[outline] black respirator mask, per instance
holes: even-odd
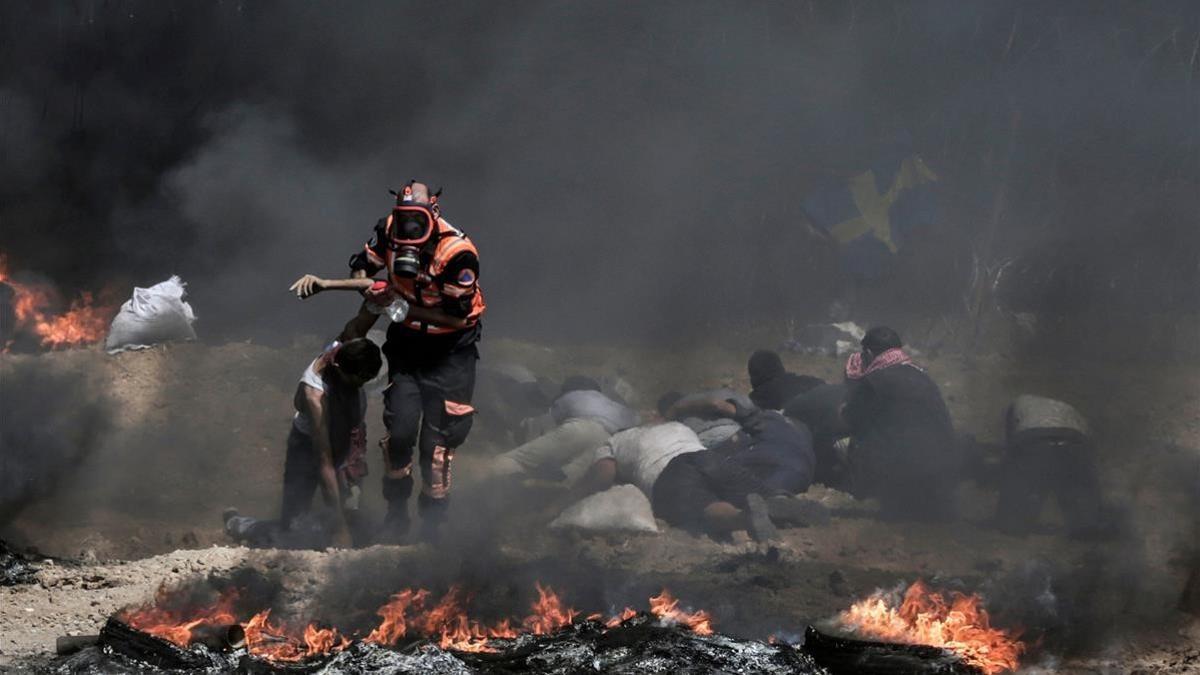
[[[428,207],[413,204],[397,206],[393,211],[390,227],[390,245],[393,252],[392,273],[401,278],[415,278],[420,272],[420,250],[431,238],[434,230],[435,216]]]

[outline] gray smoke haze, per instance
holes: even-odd
[[[112,426],[112,417],[115,407],[103,386],[91,377],[48,371],[37,363],[28,361],[5,367],[0,388],[0,526],[4,525],[27,505],[52,493],[63,478],[75,472],[104,442]]]
[[[1061,310],[1168,310],[1197,303],[1197,208],[1200,12],[1195,4],[938,2],[885,4],[828,2],[488,3],[79,2],[68,4],[13,1],[0,6],[0,220],[0,246],[18,267],[53,275],[65,288],[153,283],[175,272],[189,281],[204,335],[236,338],[292,331],[329,332],[354,309],[345,296],[299,308],[282,290],[301,271],[338,275],[390,202],[386,190],[414,176],[445,189],[445,214],[480,244],[492,334],[648,335],[821,312],[843,285],[833,247],[808,235],[799,210],[802,194],[825,179],[858,171],[899,142],[921,153],[943,179],[943,223],[910,247],[905,296],[922,298],[909,311],[933,313],[957,306],[973,251],[987,257],[1034,255],[1032,285],[1017,303]]]

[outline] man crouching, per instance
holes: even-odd
[[[366,441],[365,424],[366,400],[363,386],[375,377],[383,364],[379,348],[367,339],[359,338],[342,343],[334,342],[312,361],[301,376],[294,395],[295,413],[287,442],[280,519],[276,522],[238,516],[234,510],[226,513],[226,531],[234,538],[254,546],[273,546],[285,548],[308,548],[318,546],[319,539],[337,547],[366,544],[367,535],[356,516],[361,480],[366,474],[365,447]],[[322,528],[306,519],[317,487],[333,516]]]

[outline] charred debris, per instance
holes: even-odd
[[[156,672],[278,674],[301,673],[427,673],[450,675],[477,673],[522,673],[537,674],[594,672],[627,673],[790,673],[803,675],[880,674],[976,675],[981,672],[948,651],[932,647],[859,640],[830,636],[809,626],[802,645],[742,640],[718,634],[700,635],[682,626],[664,626],[652,615],[640,613],[614,627],[597,620],[582,620],[547,635],[523,634],[515,638],[493,641],[494,651],[464,652],[443,649],[422,639],[392,648],[359,641],[340,652],[297,662],[280,663],[249,655],[245,650],[245,634],[236,625],[204,633],[187,649],[130,627],[115,617],[109,620],[99,635],[60,641],[60,652],[83,647],[55,664],[46,672],[94,674]]]

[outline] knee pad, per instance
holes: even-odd
[[[456,448],[464,443],[473,425],[474,409],[458,414],[450,413],[451,404],[447,401],[447,412],[444,416],[441,432],[447,447]]]
[[[422,459],[422,472],[423,478],[422,497],[437,500],[443,500],[448,496],[451,486],[451,478],[454,449],[438,443],[427,450],[423,448]]]

